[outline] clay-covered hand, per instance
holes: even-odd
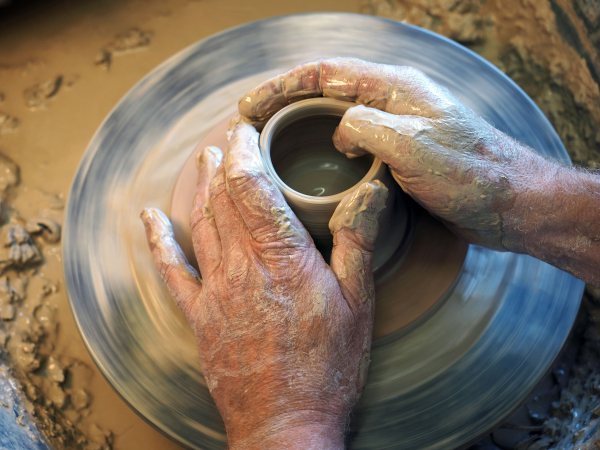
[[[258,126],[287,104],[309,97],[322,96],[355,102],[361,105],[348,109],[333,137],[337,149],[350,156],[372,153],[388,164],[402,189],[433,214],[441,219],[457,234],[470,242],[501,250],[507,249],[503,225],[517,195],[529,181],[535,167],[541,165],[541,158],[496,129],[462,103],[445,88],[435,83],[422,72],[412,67],[375,64],[354,59],[336,58],[304,64],[265,82],[241,98],[239,112]]]
[[[339,205],[338,217],[346,207],[351,213],[343,220],[336,220],[331,267],[326,264],[304,228],[287,205],[281,193],[265,174],[259,154],[257,131],[245,121],[237,120],[230,125],[229,142],[224,158],[219,148],[206,148],[198,157],[199,177],[191,218],[193,242],[202,280],[188,263],[176,242],[168,219],[159,210],[147,209],[141,214],[156,267],[195,332],[202,370],[210,391],[225,422],[230,449],[274,448],[341,449],[348,415],[364,387],[369,361],[374,305],[374,288],[372,272],[372,255],[378,215],[384,206],[387,190],[380,182],[365,183]]]

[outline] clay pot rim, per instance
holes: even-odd
[[[352,102],[329,98],[319,97],[294,102],[278,111],[267,123],[260,134],[259,147],[265,170],[285,196],[298,201],[316,205],[337,204],[347,195],[354,191],[357,187],[363,183],[375,180],[381,172],[383,163],[379,158],[375,157],[369,170],[360,181],[348,189],[335,195],[320,197],[303,194],[293,189],[283,182],[275,170],[270,155],[270,146],[277,130],[277,127],[285,117],[302,109],[311,109],[320,110],[315,114],[322,114],[339,115],[340,120],[348,109],[359,104]]]

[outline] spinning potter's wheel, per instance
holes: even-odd
[[[226,446],[222,423],[198,367],[194,336],[154,271],[139,214],[143,207],[152,206],[172,212],[172,196],[179,176],[197,145],[234,113],[239,97],[263,80],[304,61],[327,56],[350,56],[387,64],[408,64],[418,67],[511,136],[556,159],[569,160],[557,135],[539,110],[514,83],[476,55],[450,41],[414,27],[366,16],[343,14],[312,14],[271,19],[246,25],[204,40],[176,55],[143,79],[114,109],[91,142],[75,178],[68,205],[64,245],[65,277],[74,315],[92,357],[113,386],[128,403],[158,429],[186,446],[199,449],[218,449]],[[583,283],[558,270],[529,257],[464,245],[415,205],[411,206],[409,231],[396,260],[397,268],[378,275],[376,327],[369,381],[351,425],[352,449],[452,449],[473,441],[503,420],[527,395],[552,364],[569,332],[581,299]]]

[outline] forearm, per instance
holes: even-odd
[[[528,168],[518,184],[517,193],[513,207],[503,215],[503,244],[507,250],[519,253],[526,253],[568,272],[589,283],[600,286],[600,176],[545,160],[541,156],[527,152],[522,165]]]

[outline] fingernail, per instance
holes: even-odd
[[[151,208],[144,208],[141,213],[140,216],[141,219],[145,225],[148,225],[149,217],[151,213]]]
[[[146,230],[146,233],[150,233],[150,242],[154,242],[152,238],[154,234],[154,228],[152,223],[154,211],[154,208],[144,208],[141,213],[140,217]]]
[[[173,239],[173,230],[169,219],[163,212],[155,208],[146,208],[142,211],[141,218],[145,225],[150,229],[152,234],[150,239],[152,243],[156,244],[157,242],[168,238]]]
[[[162,214],[160,211],[155,208],[144,208],[140,216],[145,225],[150,226],[152,226],[152,222],[155,222],[158,217],[160,220],[160,214]]]
[[[220,149],[216,147],[212,146],[208,146],[199,153],[196,158],[196,166],[199,171],[206,166],[210,162],[217,166],[220,164],[222,157],[222,153]]]

